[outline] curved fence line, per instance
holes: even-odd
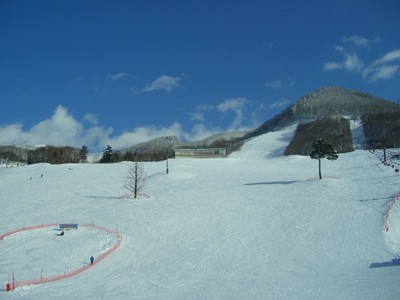
[[[120,247],[122,240],[122,236],[118,231],[114,231],[94,224],[82,224],[79,226],[85,227],[89,227],[104,231],[114,235],[118,239],[114,246],[110,248],[94,260],[93,264],[87,264],[82,267],[72,271],[63,274],[50,276],[46,277],[37,278],[24,281],[18,281],[11,283],[13,284],[7,283],[7,291],[13,290],[19,287],[44,283],[51,282],[68,278],[75,276],[88,269],[105,259],[106,257]],[[6,237],[19,232],[24,231],[42,228],[47,227],[56,226],[59,224],[47,224],[43,225],[38,225],[20,228],[12,231],[0,236],[0,240],[2,240]]]
[[[387,232],[389,231],[389,227],[391,212],[395,203],[400,197],[400,192],[394,196],[391,200],[387,209],[384,222],[384,231]]]
[[[4,238],[17,233],[19,232],[31,230],[48,227],[55,226],[59,225],[55,223],[52,224],[48,224],[36,225],[32,226],[24,227],[8,232],[7,233],[0,236],[0,240],[3,240]]]

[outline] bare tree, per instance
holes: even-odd
[[[124,184],[124,188],[133,193],[134,197],[134,199],[136,199],[140,191],[144,189],[146,179],[146,175],[143,168],[141,164],[137,162],[136,162],[128,169],[128,174],[125,180]]]

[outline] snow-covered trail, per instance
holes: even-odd
[[[294,135],[297,127],[297,123],[283,130],[274,132],[270,132],[252,139],[248,140],[242,147],[241,151],[238,151],[231,154],[231,157],[243,160],[264,160],[270,158],[279,157],[283,156],[284,152]]]
[[[119,198],[125,194],[122,184],[128,168],[126,163],[111,165],[31,166],[0,171],[0,201],[8,210],[0,210],[0,229],[56,221],[94,223],[120,231],[123,237],[123,246],[96,267],[67,280],[19,289],[5,295],[6,299],[52,299],[56,296],[62,299],[343,299],[396,299],[400,297],[398,286],[400,266],[388,264],[399,254],[393,245],[398,239],[388,243],[383,228],[383,217],[391,197],[398,192],[398,178],[392,169],[382,166],[375,155],[364,151],[358,151],[340,156],[336,162],[324,160],[322,166],[323,180],[316,180],[317,162],[306,157],[293,156],[289,157],[276,156],[277,149],[282,149],[282,138],[291,132],[277,134],[269,143],[264,136],[249,141],[252,154],[243,152],[228,159],[170,160],[170,174],[165,174],[165,162],[143,164],[148,176],[146,191],[152,198],[133,201]],[[17,247],[10,258],[16,260],[29,249]],[[0,241],[0,273],[5,267],[2,243],[7,241]],[[42,262],[47,268],[58,257],[55,253]],[[70,239],[72,251],[79,248],[79,240]],[[32,248],[39,248],[44,246],[33,243]]]

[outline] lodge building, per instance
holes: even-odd
[[[176,159],[185,158],[221,158],[226,157],[226,149],[224,148],[191,148],[187,149],[181,148],[183,149],[174,149],[175,153],[175,157]]]

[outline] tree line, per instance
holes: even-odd
[[[84,144],[80,149],[67,146],[62,147],[46,146],[40,147],[33,150],[28,151],[27,164],[43,163],[57,164],[74,163],[83,163],[87,162],[88,147]]]
[[[367,142],[367,148],[371,149],[378,148],[395,148],[399,147],[400,142],[400,111],[398,112],[388,112],[376,114],[365,115],[362,117],[364,132]]]
[[[332,118],[322,118],[311,122],[299,124],[296,130],[293,138],[285,150],[284,155],[307,155],[313,151],[314,141],[322,136],[331,143],[335,145],[335,147],[339,153],[344,153],[353,151],[353,143],[349,120],[341,117]]]
[[[0,162],[5,164],[14,163],[28,164],[45,163],[55,164],[74,163],[83,163],[87,162],[88,148],[85,144],[80,149],[68,146],[61,147],[49,146],[44,146],[31,149],[27,147],[9,146],[0,146]]]
[[[129,151],[124,152],[114,151],[109,144],[104,151],[102,157],[99,161],[101,163],[115,163],[123,161],[140,161],[144,162],[147,161],[160,161],[165,160],[174,156],[174,151],[170,150],[170,151],[159,150],[149,151],[142,151],[144,152],[137,151],[133,152]]]

